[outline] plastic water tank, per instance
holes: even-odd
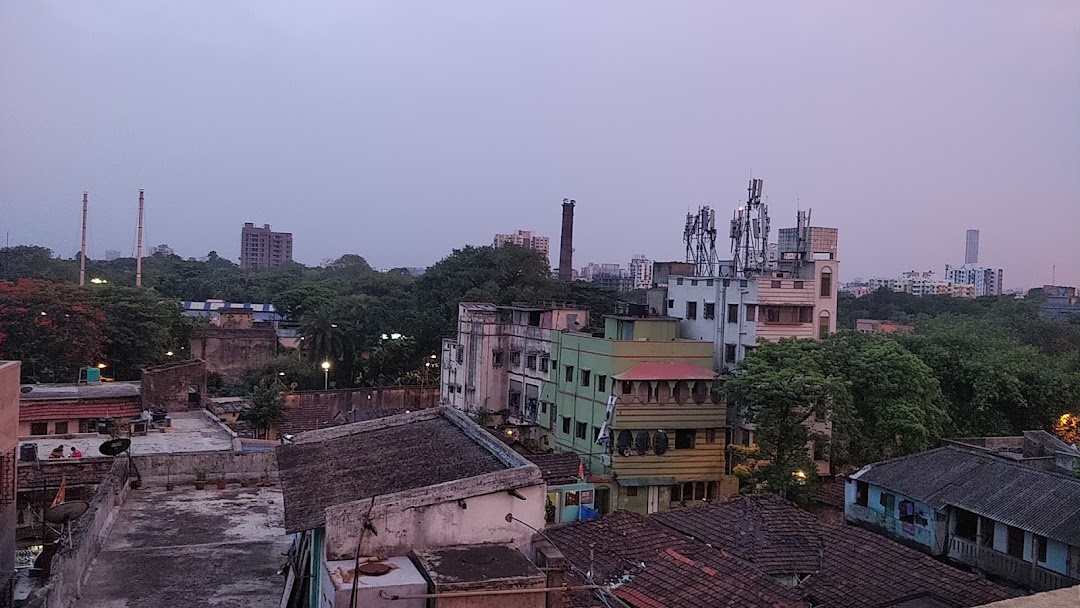
[[[27,462],[32,462],[38,460],[38,444],[34,443],[25,443],[20,446],[20,461]]]

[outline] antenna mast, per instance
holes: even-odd
[[[733,214],[730,233],[735,273],[747,277],[760,274],[765,269],[770,229],[770,223],[767,205],[762,202],[763,179],[750,179],[748,187],[747,202]]]
[[[80,272],[79,286],[85,286],[86,280],[86,244],[87,224],[88,202],[88,192],[84,191],[82,203],[82,222],[81,239]]]
[[[142,279],[142,255],[143,233],[144,199],[144,193],[143,189],[139,189],[139,203],[138,218],[137,241],[137,254],[136,258],[137,262],[136,273],[136,287],[141,287]]]
[[[708,206],[701,206],[696,213],[687,213],[683,239],[686,246],[686,262],[695,264],[695,275],[708,277],[715,276],[717,265],[717,256],[715,246],[716,237],[715,218],[715,211]]]

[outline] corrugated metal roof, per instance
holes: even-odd
[[[976,454],[952,447],[944,447],[933,450],[869,465],[851,477],[892,491],[941,509],[947,506],[958,507],[1003,523],[1073,545],[1080,544],[1080,479],[1043,471],[989,455]]]
[[[140,396],[141,390],[141,382],[95,382],[80,384],[29,384],[20,386],[20,401],[27,401],[67,399],[114,399]]]

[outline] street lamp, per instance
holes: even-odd
[[[328,375],[331,365],[329,361],[324,361],[321,365],[324,372],[324,390],[328,390]]]

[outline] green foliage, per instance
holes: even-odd
[[[54,282],[77,282],[79,274],[79,265],[77,260],[63,260],[54,257],[52,251],[44,247],[30,246],[0,247],[0,281],[7,281],[14,282],[20,279],[41,279]]]
[[[104,315],[104,330],[109,339],[104,351],[104,360],[108,363],[110,375],[118,380],[137,380],[141,377],[140,368],[161,363],[181,356],[181,343],[185,349],[189,341],[180,342],[172,332],[189,335],[191,325],[182,321],[180,304],[173,300],[161,300],[153,290],[105,286],[100,289],[95,288],[91,292],[93,300]],[[171,358],[166,352],[174,352]]]
[[[264,430],[278,425],[283,421],[284,403],[280,393],[280,386],[276,376],[266,376],[253,388],[250,397],[253,407],[245,413],[244,418],[257,428]]]
[[[849,416],[850,397],[846,380],[827,374],[822,343],[808,340],[783,340],[776,344],[764,343],[741,363],[737,372],[724,386],[729,402],[746,409],[750,419],[757,424],[757,443],[761,457],[768,462],[761,467],[759,479],[767,490],[797,501],[808,498],[817,475],[815,466],[807,448],[811,441],[824,441],[825,437],[813,432],[809,426],[815,419],[842,418]]]

